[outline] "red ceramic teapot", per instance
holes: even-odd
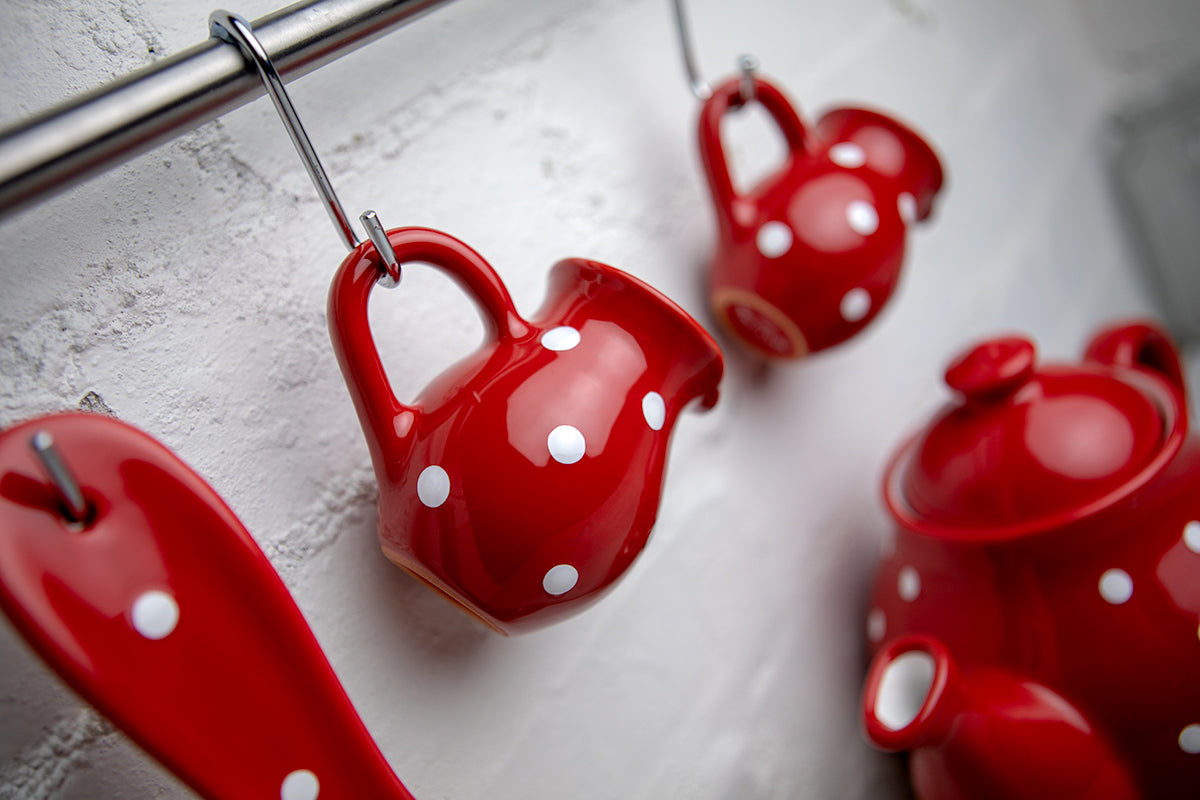
[[[646,543],[657,512],[670,434],[680,411],[695,399],[707,408],[715,404],[724,361],[714,340],[678,306],[645,284],[609,266],[581,259],[562,260],[552,268],[548,299],[533,320],[521,319],[499,277],[477,253],[449,235],[428,229],[404,228],[387,233],[398,260],[425,262],[448,273],[477,300],[487,331],[483,347],[443,373],[411,404],[400,403],[393,394],[369,329],[366,304],[382,269],[379,254],[369,242],[357,247],[341,265],[332,285],[328,308],[333,344],[367,439],[379,485],[379,538],[386,556],[498,632],[506,634],[541,626],[594,602],[630,565]]]
[[[883,493],[896,525],[895,546],[878,573],[867,621],[872,658],[861,708],[868,738],[881,749],[911,751],[911,780],[921,800],[1012,798],[1120,800],[1195,797],[1200,788],[1200,436],[1188,433],[1183,374],[1167,334],[1150,324],[1133,323],[1105,329],[1092,340],[1081,365],[1035,364],[1034,346],[1022,337],[996,338],[965,353],[946,371],[946,381],[959,395],[900,450],[887,469]]]
[[[898,283],[903,259],[907,226],[930,215],[935,197],[943,182],[942,166],[929,143],[890,116],[860,108],[841,108],[826,113],[810,133],[782,92],[762,78],[734,78],[714,90],[702,107],[699,122],[699,150],[717,213],[718,241],[709,280],[710,304],[719,323],[755,354],[770,359],[793,359],[838,344],[862,330],[882,310]],[[720,139],[720,123],[727,113],[744,105],[742,85],[752,79],[753,95],[779,126],[788,150],[783,164],[746,195],[736,193]]]
[[[28,421],[0,433],[0,606],[15,627],[72,688],[203,797],[213,800],[361,800],[412,800],[366,730],[290,594],[248,532],[212,488],[161,444],[130,425],[97,414],[65,413]],[[71,491],[60,492],[29,446],[35,438],[52,440],[56,463],[65,467]]]

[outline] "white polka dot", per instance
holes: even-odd
[[[312,771],[303,769],[294,771],[287,775],[281,786],[280,796],[281,800],[317,800],[320,788],[318,779]]]
[[[833,162],[845,168],[857,168],[866,163],[866,154],[862,147],[852,142],[840,142],[829,149],[829,157]]]
[[[665,422],[666,409],[665,408],[665,401],[659,393],[651,391],[644,396],[642,400],[642,411],[645,419],[650,428],[656,431],[661,430]]]
[[[161,640],[173,632],[179,620],[180,610],[174,598],[168,593],[158,590],[151,590],[142,594],[134,601],[131,612],[133,626],[143,637],[153,640]]]
[[[921,589],[921,579],[919,574],[916,569],[910,566],[905,566],[899,572],[897,585],[899,596],[907,602],[911,602],[919,596]]]
[[[543,588],[549,595],[558,596],[564,594],[574,588],[578,580],[579,575],[577,570],[572,565],[560,564],[550,569],[543,578]]]
[[[1134,588],[1132,578],[1126,571],[1114,568],[1104,572],[1099,581],[1099,591],[1104,600],[1115,605],[1123,604],[1131,598]]]
[[[1184,526],[1183,533],[1183,540],[1188,549],[1195,553],[1200,554],[1200,521],[1193,520],[1189,522]]]
[[[566,351],[575,347],[581,342],[581,333],[576,329],[569,326],[560,326],[544,332],[540,340],[542,346],[553,351]]]
[[[898,197],[897,205],[900,216],[903,222],[910,224],[916,221],[918,216],[918,208],[915,196],[908,192],[902,192]]]
[[[857,233],[864,236],[874,233],[878,229],[879,218],[875,207],[866,201],[856,200],[848,204],[846,210],[846,218],[851,228]]]
[[[1183,729],[1179,735],[1178,742],[1181,749],[1185,752],[1193,755],[1200,754],[1200,724],[1190,724]]]
[[[843,297],[840,303],[839,310],[844,320],[851,323],[860,321],[867,316],[871,308],[871,297],[868,291],[860,287],[856,287],[847,292]]]
[[[422,504],[430,508],[436,508],[442,505],[448,497],[450,490],[450,482],[447,472],[441,467],[434,464],[425,468],[420,474],[417,481],[417,493]]]
[[[575,427],[568,425],[561,425],[552,430],[548,437],[547,444],[550,453],[555,460],[563,464],[573,464],[581,460],[586,451],[586,444],[583,434]]]
[[[868,613],[867,620],[867,635],[869,640],[874,643],[880,642],[886,634],[887,622],[885,612],[879,608],[874,608]]]
[[[771,221],[764,224],[759,230],[756,236],[756,245],[761,254],[767,258],[776,258],[783,255],[791,248],[794,237],[791,229],[786,223],[778,221]]]

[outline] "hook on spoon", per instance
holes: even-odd
[[[53,436],[47,431],[39,430],[30,438],[30,446],[62,502],[71,522],[82,523],[87,519],[89,509],[79,484],[63,459],[61,454],[55,444]]]

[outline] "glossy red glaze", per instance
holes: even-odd
[[[317,785],[320,799],[410,798],[369,736],[286,588],[241,523],[208,485],[162,445],[136,429],[106,417],[75,413],[35,419],[0,433],[0,606],[31,645],[77,692],[203,797],[222,800],[309,797],[305,790]],[[57,498],[31,453],[29,443],[34,431],[49,431],[92,510],[84,526],[66,522]]]
[[[368,301],[381,265],[374,247],[364,243],[345,260],[334,279],[329,304],[332,340],[368,442],[379,485],[379,536],[384,554],[494,629],[506,634],[539,627],[591,604],[620,577],[644,547],[657,513],[670,433],[679,412],[694,399],[713,406],[724,364],[714,340],[674,303],[641,282],[609,266],[580,259],[561,260],[552,270],[547,301],[531,321],[520,318],[497,275],[479,255],[448,234],[410,227],[388,232],[399,261],[422,261],[445,271],[474,297],[482,310],[487,334],[481,348],[442,374],[410,405],[394,398],[366,318]]]
[[[716,209],[718,241],[710,275],[710,302],[719,323],[753,352],[768,359],[797,358],[845,341],[870,323],[889,300],[900,278],[907,226],[930,215],[935,197],[943,182],[943,171],[935,152],[922,138],[889,116],[861,108],[838,109],[825,114],[810,133],[780,89],[756,77],[754,97],[778,124],[788,150],[782,165],[744,196],[735,191],[719,133],[723,117],[743,105],[740,77],[717,87],[702,108],[699,123],[699,150]]]
[[[1064,522],[1098,501],[1102,503],[1136,477],[1167,448],[1177,448],[1185,423],[1172,399],[1172,390],[1159,382],[1123,375],[1094,361],[1081,367],[1052,364],[1034,372],[1034,346],[1026,340],[1007,338],[984,343],[966,353],[947,370],[946,383],[960,392],[964,402],[947,407],[910,446],[913,454],[900,478],[905,505],[924,520],[969,529]]]
[[[1192,796],[1200,785],[1200,548],[1200,436],[1187,433],[1183,375],[1168,337],[1151,324],[1114,325],[1095,337],[1082,364],[1012,369],[1019,345],[989,343],[999,374],[993,382],[977,362],[969,385],[994,387],[983,398],[968,391],[900,450],[886,472],[884,494],[897,526],[894,544],[876,579],[867,627],[873,658],[863,702],[864,725],[873,743],[887,750],[912,750],[912,780],[921,800],[1000,797],[1113,798],[1175,798]],[[922,709],[942,708],[938,734],[926,733],[925,710],[906,724],[880,722],[878,700],[881,682],[905,652],[924,652],[936,667]],[[951,368],[989,357],[976,349]],[[956,699],[943,705],[937,687],[946,684]],[[1044,406],[1051,424],[1029,424]],[[997,415],[997,426],[981,425],[976,416]],[[1080,475],[1077,467],[1087,462],[1093,471]]]

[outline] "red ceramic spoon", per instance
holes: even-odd
[[[75,413],[40,418],[0,433],[0,606],[32,646],[70,686],[201,795],[212,800],[314,800],[411,799],[368,734],[285,586],[246,530],[210,486],[156,440],[121,422],[95,415]],[[82,491],[85,513],[81,522],[72,522],[68,502],[29,445],[36,432],[46,432]]]

